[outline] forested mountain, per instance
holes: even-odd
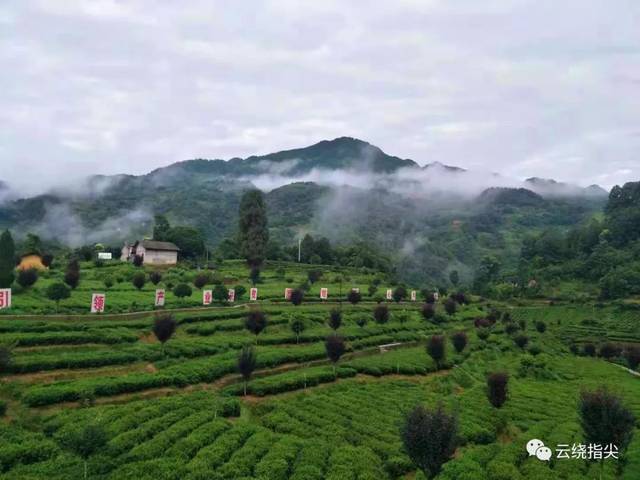
[[[326,237],[334,246],[365,242],[393,260],[398,276],[409,281],[448,282],[449,272],[457,270],[463,280],[470,282],[484,255],[495,255],[501,259],[503,271],[517,273],[520,248],[524,237],[552,227],[564,231],[602,211],[607,197],[606,192],[598,187],[583,188],[542,179],[515,182],[490,172],[472,172],[434,162],[421,167],[414,161],[389,155],[378,148],[360,140],[343,137],[302,148],[242,159],[182,161],[143,175],[94,176],[78,188],[55,189],[35,197],[10,200],[0,204],[0,227],[10,227],[19,236],[29,232],[73,246],[98,242],[114,245],[151,233],[154,214],[164,214],[173,225],[193,226],[201,230],[209,247],[230,246],[236,231],[239,200],[243,190],[256,187],[265,190],[272,239],[283,247],[297,246],[297,239],[308,233],[317,238]],[[280,248],[277,255],[287,255],[286,248]]]

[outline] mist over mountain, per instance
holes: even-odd
[[[202,230],[210,246],[215,247],[235,234],[240,195],[248,188],[265,190],[272,238],[287,245],[306,233],[326,237],[337,244],[364,240],[398,258],[400,273],[406,277],[443,276],[451,269],[471,272],[480,253],[493,252],[515,254],[519,244],[506,241],[506,236],[517,239],[527,232],[549,227],[565,227],[580,222],[602,208],[608,193],[596,185],[584,188],[559,182],[534,178],[522,181],[486,171],[471,171],[433,161],[422,166],[418,162],[393,156],[366,142],[347,136],[305,147],[257,156],[224,160],[197,159],[178,162],[142,175],[92,176],[84,182],[52,188],[47,193],[22,199],[7,196],[0,206],[0,227],[13,229],[18,236],[31,232],[73,247],[98,242],[115,245],[151,233],[154,214],[164,213],[173,224],[194,226]],[[4,185],[0,185],[0,191],[11,191]]]

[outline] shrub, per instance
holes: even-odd
[[[545,322],[541,321],[537,321],[535,325],[536,330],[540,333],[544,333],[546,330],[547,326]]]
[[[47,298],[51,300],[56,302],[57,306],[61,300],[66,299],[70,297],[71,293],[70,289],[63,283],[53,283],[47,288],[46,293]]]
[[[156,271],[152,271],[149,275],[149,279],[153,285],[158,285],[162,279],[162,275],[160,272]]]
[[[307,272],[307,276],[308,280],[311,284],[313,284],[319,280],[322,276],[323,274],[321,270],[316,269],[312,269]]]
[[[137,272],[133,275],[132,279],[132,283],[136,289],[141,290],[144,286],[146,282],[146,275],[142,272]]]
[[[17,277],[17,283],[24,288],[28,288],[34,285],[37,281],[39,277],[38,271],[34,268],[30,268],[28,269],[19,271]]]
[[[291,291],[291,293],[290,300],[293,305],[297,306],[301,304],[303,300],[304,296],[304,291],[298,288]]]
[[[351,304],[355,305],[361,301],[361,295],[359,291],[352,290],[348,293],[347,298],[347,302],[348,300]]]
[[[458,292],[452,295],[452,297],[458,304],[463,305],[467,304],[468,300],[466,296],[463,291],[458,291]]]
[[[393,291],[392,296],[393,300],[397,303],[401,302],[401,301],[407,297],[407,291],[405,287],[403,286],[399,286]]]
[[[445,337],[442,335],[434,335],[429,338],[426,347],[427,353],[430,355],[436,364],[437,368],[439,369],[441,364],[445,358],[446,353],[445,342]]]
[[[244,382],[244,394],[246,397],[247,391],[247,384],[250,379],[253,372],[256,367],[257,359],[255,351],[253,348],[254,347],[246,346],[242,348],[239,354],[237,364],[239,373],[242,375]]]
[[[505,332],[510,335],[511,335],[515,333],[519,330],[519,327],[514,323],[507,323],[505,327]]]
[[[474,320],[474,326],[477,328],[489,328],[492,324],[492,322],[487,318],[483,318],[479,317]]]
[[[201,289],[208,283],[209,283],[209,276],[205,273],[198,273],[194,278],[193,283],[196,288]]]
[[[620,346],[610,342],[602,344],[599,351],[599,356],[608,360],[609,360],[620,355],[622,350]]]
[[[153,328],[153,332],[156,337],[161,343],[164,350],[164,345],[173,335],[177,327],[177,323],[175,319],[172,314],[162,314],[157,316],[154,322]]]
[[[326,337],[325,344],[325,348],[327,356],[334,366],[334,375],[337,362],[346,351],[346,346],[343,337],[334,333]]]
[[[135,255],[133,258],[133,265],[137,267],[141,267],[143,265],[144,261],[143,257],[140,255]]]
[[[104,278],[103,283],[106,289],[110,289],[114,284],[114,282],[113,277],[109,276],[108,276]]]
[[[619,452],[624,453],[632,437],[635,424],[635,418],[631,411],[623,405],[621,398],[610,392],[604,386],[594,391],[582,391],[580,395],[578,410],[581,428],[583,429],[585,444],[616,445]]]
[[[256,336],[256,344],[258,340],[258,335],[266,328],[267,324],[267,316],[261,311],[257,309],[251,309],[247,314],[245,321],[245,328]]]
[[[337,309],[332,309],[329,316],[329,321],[328,323],[331,329],[335,331],[341,326],[342,322],[342,313]]]
[[[442,465],[450,459],[455,451],[457,444],[458,423],[456,417],[448,414],[439,406],[434,410],[428,410],[422,406],[418,406],[406,415],[401,430],[401,436],[404,449],[415,465],[429,478],[433,478],[440,472]]]
[[[367,325],[368,321],[366,317],[362,316],[363,317],[358,317],[355,322],[359,327],[363,328]]]
[[[487,381],[487,396],[490,403],[496,408],[501,408],[507,399],[508,383],[509,378],[507,373],[499,372],[489,374]]]
[[[513,339],[515,343],[519,348],[524,349],[528,343],[529,339],[528,336],[524,335],[525,334],[520,334]]]
[[[532,355],[535,356],[539,355],[542,351],[539,345],[532,345],[528,348],[528,352]]]
[[[625,358],[630,369],[636,370],[640,362],[640,348],[637,346],[628,346],[624,353]]]
[[[190,286],[188,284],[184,283],[179,283],[173,290],[174,295],[177,297],[183,299],[181,298],[190,297],[192,294],[192,290]]]
[[[381,324],[386,324],[389,320],[389,310],[386,305],[380,304],[374,308],[373,316],[376,323]]]
[[[445,301],[444,306],[445,310],[448,315],[452,316],[456,313],[457,309],[457,305],[455,301],[451,298],[449,298]]]
[[[10,347],[5,345],[0,345],[0,373],[7,373],[12,363],[12,351]]]
[[[489,328],[481,328],[477,329],[476,333],[479,339],[485,341],[489,338],[491,332]]]
[[[238,300],[242,298],[242,297],[246,292],[246,288],[242,285],[237,285],[234,287],[235,295],[236,299]]]
[[[461,353],[465,348],[468,342],[468,339],[466,333],[462,331],[456,332],[452,335],[451,340],[456,352]]]
[[[435,310],[435,305],[432,303],[426,303],[422,305],[421,313],[425,320],[430,321],[434,316],[436,311]]]
[[[299,336],[306,328],[306,323],[302,317],[292,317],[289,321],[289,326],[291,330],[296,336],[296,343],[299,343]]]

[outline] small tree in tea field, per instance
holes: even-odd
[[[134,255],[132,262],[134,266],[138,267],[142,267],[142,266],[144,262],[144,258],[140,255]]]
[[[443,464],[447,462],[453,455],[458,443],[457,433],[458,429],[458,423],[456,417],[445,412],[442,406],[438,406],[435,410],[429,410],[420,405],[416,407],[406,415],[400,433],[404,449],[409,457],[417,467],[421,469],[427,478],[432,479],[440,473]]]
[[[222,285],[221,284],[217,284],[213,289],[212,294],[212,298],[216,301],[222,304],[226,303],[228,300],[228,292],[226,288]]]
[[[173,335],[177,327],[177,323],[172,314],[162,314],[157,316],[154,322],[153,328],[153,332],[157,339],[161,342],[163,354],[164,354],[164,348],[165,344]]]
[[[246,293],[246,288],[242,285],[237,285],[234,287],[235,295],[236,299],[238,300],[242,298]]]
[[[113,277],[109,276],[108,276],[103,279],[103,283],[105,287],[107,290],[111,288],[114,284],[115,283]]]
[[[454,347],[457,353],[461,353],[465,348],[468,342],[468,338],[465,332],[461,331],[460,332],[456,332],[452,335],[451,340]]]
[[[449,316],[453,316],[456,313],[457,309],[457,304],[455,300],[451,298],[449,298],[445,301],[444,306],[446,312]]]
[[[313,269],[308,271],[307,276],[308,280],[312,285],[316,282],[321,278],[323,274],[321,270]]]
[[[501,408],[507,399],[508,391],[508,382],[509,378],[507,373],[500,372],[496,372],[490,374],[487,378],[487,397],[492,406],[496,408]]]
[[[302,332],[306,329],[306,324],[303,318],[296,316],[292,316],[289,321],[289,326],[291,330],[296,336],[296,343],[299,343],[299,337]]]
[[[194,286],[199,289],[203,289],[203,288],[209,281],[209,277],[208,275],[204,273],[200,273],[195,276],[193,282]]]
[[[422,305],[421,311],[423,318],[427,321],[431,321],[434,317],[436,312],[434,303],[426,303]]]
[[[190,297],[192,294],[192,290],[190,286],[184,283],[179,283],[173,290],[173,294],[177,297],[181,299],[185,298],[186,297]]]
[[[74,259],[69,262],[64,277],[64,281],[70,288],[74,289],[78,286],[80,278],[80,268],[79,263],[77,259]]]
[[[398,303],[400,302],[407,297],[407,291],[405,287],[403,286],[398,286],[392,293],[392,297],[395,302]]]
[[[63,283],[59,282],[51,284],[47,287],[46,294],[47,298],[51,300],[56,302],[56,312],[58,309],[60,301],[66,299],[70,297],[71,293],[70,289]]]
[[[367,325],[368,321],[366,317],[362,316],[360,317],[358,317],[355,322],[359,327],[363,328]]]
[[[62,429],[57,435],[57,439],[61,445],[80,457],[81,457],[84,463],[84,479],[87,480],[88,468],[88,459],[106,446],[107,442],[107,436],[102,426],[97,424],[77,424],[67,429]]]
[[[0,236],[0,288],[10,288],[15,278],[15,244],[12,236],[9,230],[5,230]]]
[[[588,343],[583,346],[583,352],[585,356],[595,357],[596,353],[596,349],[595,345],[591,343]]]
[[[427,342],[426,348],[427,352],[435,362],[438,369],[440,369],[441,365],[445,358],[446,354],[446,346],[445,337],[442,335],[432,335]]]
[[[245,321],[245,328],[256,336],[256,345],[258,342],[258,335],[266,328],[267,324],[267,317],[261,310],[255,309],[251,309],[247,314]]]
[[[149,279],[153,285],[158,285],[162,279],[162,274],[157,271],[153,271],[149,273]]]
[[[633,414],[623,403],[621,398],[604,387],[600,387],[594,391],[583,390],[580,395],[578,405],[579,421],[583,431],[585,443],[589,444],[610,445],[615,445],[620,453],[624,453],[632,438],[635,426],[635,418]]]
[[[340,328],[340,327],[342,323],[342,315],[341,311],[336,309],[332,309],[329,316],[329,320],[328,323],[331,329],[335,331]]]
[[[304,298],[304,291],[301,289],[297,288],[291,291],[290,299],[291,303],[295,306],[297,306],[301,304]]]
[[[22,270],[18,272],[17,283],[24,288],[28,288],[34,285],[37,281],[39,277],[38,271],[34,268],[30,268],[28,269]]]
[[[635,370],[637,369],[640,362],[640,348],[637,346],[628,346],[624,352],[624,356],[630,369]]]
[[[600,347],[599,356],[609,360],[620,355],[622,350],[620,346],[614,343],[606,342]]]
[[[480,340],[486,341],[489,337],[491,333],[491,329],[485,327],[483,328],[479,328],[476,330],[476,334]]]
[[[257,361],[257,356],[255,351],[252,346],[244,346],[240,352],[238,357],[237,366],[239,373],[242,375],[244,384],[244,394],[246,397],[247,391],[247,387],[248,383],[251,378],[252,374],[256,367]]]
[[[379,324],[386,324],[389,320],[389,310],[387,306],[383,304],[375,306],[373,313],[374,320]]]
[[[326,338],[325,345],[326,354],[329,359],[333,364],[333,370],[335,375],[337,363],[346,350],[346,346],[343,337],[335,333],[333,333]]]
[[[355,305],[361,301],[362,297],[359,291],[351,290],[347,295],[347,299],[351,304]]]
[[[144,286],[146,282],[146,276],[144,272],[137,272],[133,275],[132,279],[132,283],[133,285],[137,290],[141,290]]]
[[[527,345],[529,341],[529,337],[523,334],[522,334],[515,336],[514,341],[515,343],[519,348],[524,349]]]
[[[10,366],[12,362],[12,350],[10,346],[4,345],[0,345],[0,373],[7,373]]]
[[[537,321],[535,324],[535,326],[536,330],[540,333],[544,333],[546,331],[547,327],[546,323],[542,321]]]

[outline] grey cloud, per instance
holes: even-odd
[[[424,164],[435,161],[519,179],[534,176],[606,186],[640,178],[637,80],[640,76],[639,2],[631,0],[604,2],[597,0],[493,0],[370,2],[365,9],[356,1],[295,2],[291,0],[236,2],[193,0],[181,3],[103,0],[68,2],[48,0],[8,0],[0,5],[0,60],[4,66],[0,82],[0,178],[11,182],[17,190],[34,190],[91,174],[140,173],[187,158],[226,158],[272,152],[344,135],[362,138],[392,154]]]

